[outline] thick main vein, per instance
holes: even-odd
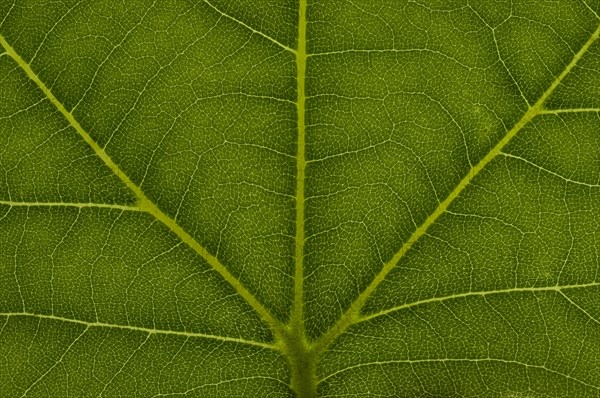
[[[502,150],[518,132],[536,116],[544,113],[544,103],[565,78],[600,35],[600,25],[565,68],[538,99],[533,106],[530,106],[523,116],[489,152],[476,165],[472,167],[466,175],[450,193],[414,232],[389,261],[384,264],[381,270],[362,293],[356,299],[335,324],[315,343],[315,347],[318,352],[322,352],[339,336],[350,326],[358,321],[360,312],[365,302],[391,271],[411,248],[426,232],[430,226],[434,224],[439,217],[444,214],[450,205],[472,181]]]
[[[299,14],[298,43],[298,48],[296,54],[297,82],[297,177],[296,189],[295,250],[294,293],[294,305],[291,320],[292,327],[296,328],[301,332],[303,328],[303,264],[305,237],[304,232],[305,192],[305,172],[306,168],[305,151],[305,87],[306,65],[307,56],[306,51],[306,1],[300,1],[301,8]]]
[[[245,299],[248,303],[273,330],[277,336],[280,330],[280,323],[270,313],[241,283],[236,277],[232,275],[218,259],[210,253],[172,218],[166,214],[144,194],[140,187],[129,178],[110,157],[105,151],[83,128],[75,118],[55,96],[45,84],[4,38],[0,35],[0,43],[8,55],[12,57],[32,81],[37,85],[50,101],[65,118],[87,144],[91,147],[94,152],[127,187],[136,195],[140,209],[149,213],[160,221],[198,254],[234,288],[237,293]]]

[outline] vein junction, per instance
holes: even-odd
[[[167,227],[198,254],[234,288],[239,295],[243,297],[246,301],[272,329],[276,336],[280,335],[281,325],[270,313],[227,269],[216,257],[211,254],[196,240],[181,227],[175,220],[165,213],[145,195],[141,188],[126,175],[104,150],[83,128],[75,118],[55,96],[45,84],[4,38],[0,35],[0,44],[8,55],[16,61],[26,74],[39,88],[87,144],[92,148],[94,152],[127,187],[136,195],[138,204],[134,208],[139,211],[145,211],[153,216]],[[4,202],[10,206],[25,205],[33,205],[33,203],[25,204],[20,204],[16,202]],[[85,204],[72,204],[78,207],[85,207]],[[113,207],[108,205],[101,205],[97,207]],[[47,206],[60,205],[49,203]]]
[[[305,78],[307,54],[306,49],[306,0],[299,0],[298,48],[293,51],[260,32],[254,32],[295,53],[297,62],[297,116],[298,140],[296,202],[296,261],[294,275],[294,303],[290,324],[284,326],[233,276],[217,258],[211,254],[169,216],[147,197],[138,185],[132,181],[81,126],[72,114],[64,106],[4,38],[0,35],[0,44],[5,51],[0,55],[7,55],[14,59],[27,75],[42,91],[50,101],[94,152],[135,195],[138,200],[137,206],[102,205],[69,203],[24,203],[4,201],[0,204],[12,206],[47,206],[106,207],[147,212],[160,221],[204,259],[236,290],[274,331],[277,342],[275,346],[251,342],[243,342],[282,350],[290,363],[292,378],[292,387],[300,397],[316,397],[317,385],[316,367],[321,354],[342,334],[353,324],[411,306],[454,297],[432,299],[381,312],[377,314],[361,317],[360,312],[369,297],[402,258],[448,208],[451,204],[471,182],[503,149],[517,133],[538,115],[574,112],[599,112],[599,109],[590,108],[559,110],[545,110],[544,103],[600,35],[600,26],[592,35],[567,66],[533,105],[529,107],[522,117],[490,151],[487,155],[478,162],[426,220],[420,225],[392,258],[387,262],[369,285],[358,297],[333,327],[316,341],[310,343],[304,335],[303,302],[304,187],[304,180],[306,164],[304,150],[305,120]],[[87,326],[121,327],[155,333],[180,334],[242,342],[238,339],[189,333],[153,330],[134,327],[85,322],[50,316],[21,313],[5,313],[0,316],[32,316],[81,323]],[[469,295],[501,293],[500,291],[473,293]],[[559,291],[566,286],[545,289]]]
[[[409,238],[388,262],[384,264],[383,268],[334,325],[314,343],[314,350],[320,354],[326,350],[332,343],[352,325],[365,319],[360,317],[361,310],[369,297],[409,250],[426,232],[431,225],[447,210],[450,205],[483,169],[497,156],[503,153],[502,150],[518,132],[522,130],[529,122],[539,115],[552,113],[583,112],[598,112],[596,108],[591,108],[560,110],[546,110],[543,105],[546,101],[592,45],[600,37],[600,25],[569,63],[534,104],[530,106],[520,120],[506,134],[467,174],[426,220],[413,233]]]

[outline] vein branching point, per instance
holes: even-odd
[[[352,325],[360,320],[360,312],[369,297],[404,256],[420,238],[425,235],[430,226],[434,224],[439,217],[444,214],[451,204],[486,166],[495,158],[502,153],[502,149],[510,142],[513,137],[538,115],[545,113],[544,105],[546,101],[563,80],[592,45],[598,38],[600,34],[600,25],[560,74],[556,78],[535,103],[530,107],[516,124],[505,135],[467,174],[434,211],[413,233],[400,249],[383,267],[368,286],[358,297],[334,326],[320,338],[316,345],[316,350],[319,354],[323,352],[342,334]]]
[[[464,194],[466,189],[474,185],[474,180],[484,171],[494,166],[488,166],[497,158],[517,160],[529,165],[534,165],[525,158],[507,152],[509,143],[539,116],[561,118],[566,114],[600,114],[597,104],[571,104],[571,108],[559,109],[547,109],[549,100],[587,52],[595,45],[600,35],[600,25],[578,51],[572,50],[572,57],[557,76],[553,76],[534,96],[539,98],[527,98],[528,91],[521,89],[517,74],[510,71],[510,65],[502,59],[496,30],[492,28],[492,37],[496,47],[496,53],[503,68],[510,78],[509,85],[514,85],[518,91],[519,101],[524,100],[522,111],[512,119],[509,126],[504,127],[498,141],[486,146],[472,163],[464,133],[463,139],[469,164],[460,170],[468,169],[466,173],[461,173],[427,211],[424,211],[419,225],[413,220],[414,226],[406,233],[407,239],[389,252],[388,261],[382,261],[381,268],[373,272],[373,278],[364,282],[362,291],[355,293],[346,303],[354,299],[350,304],[344,304],[341,316],[327,324],[329,328],[314,339],[308,338],[310,327],[306,320],[311,314],[305,314],[306,308],[305,280],[307,271],[305,248],[306,241],[311,238],[306,236],[307,212],[306,187],[308,183],[306,179],[307,169],[318,161],[309,159],[312,155],[307,155],[307,142],[313,137],[307,137],[307,126],[308,122],[306,105],[307,99],[307,63],[310,56],[307,47],[307,31],[308,27],[307,14],[307,0],[298,0],[297,48],[293,48],[288,39],[279,37],[259,26],[255,26],[238,13],[220,9],[216,1],[202,0],[201,4],[209,11],[219,15],[214,25],[209,31],[216,28],[222,20],[232,24],[247,35],[247,43],[254,39],[260,40],[275,48],[274,53],[286,55],[289,64],[293,64],[292,57],[295,57],[296,85],[296,100],[291,96],[287,98],[277,98],[269,93],[243,93],[246,97],[256,100],[274,100],[280,105],[290,107],[294,104],[296,108],[296,124],[297,136],[295,162],[295,194],[292,199],[292,172],[289,172],[290,190],[283,195],[290,201],[295,201],[294,218],[290,223],[294,223],[294,251],[293,290],[289,321],[281,321],[266,301],[263,302],[258,293],[242,284],[243,279],[226,267],[227,261],[218,254],[211,253],[198,239],[194,232],[185,229],[184,224],[180,224],[177,215],[173,216],[160,205],[144,184],[124,171],[129,170],[119,163],[119,157],[98,142],[92,130],[86,130],[76,116],[81,108],[67,108],[68,104],[59,94],[54,94],[50,88],[55,86],[43,80],[45,75],[33,68],[33,61],[27,62],[23,58],[2,35],[0,38],[0,44],[2,51],[0,60],[14,62],[19,66],[13,68],[26,76],[36,86],[31,85],[44,101],[52,104],[52,113],[63,121],[68,128],[60,133],[72,133],[78,142],[84,141],[90,149],[90,153],[95,160],[99,159],[112,173],[111,178],[128,188],[130,197],[137,202],[132,205],[122,204],[80,203],[75,200],[61,202],[62,197],[53,201],[37,201],[37,197],[28,201],[11,200],[10,194],[8,200],[0,200],[0,206],[5,206],[11,210],[17,211],[21,208],[31,211],[42,209],[44,211],[78,211],[82,213],[92,208],[113,213],[117,211],[128,216],[146,217],[162,227],[177,243],[191,251],[208,264],[207,268],[211,273],[216,271],[217,279],[228,289],[233,289],[231,295],[243,297],[239,299],[256,322],[267,336],[264,341],[254,341],[248,338],[221,336],[211,330],[207,332],[192,332],[185,328],[181,330],[171,330],[160,325],[144,327],[129,324],[129,314],[127,314],[127,324],[120,324],[116,321],[102,321],[96,312],[96,321],[87,321],[68,316],[55,315],[53,305],[51,314],[40,314],[25,307],[25,301],[20,291],[23,308],[21,312],[8,310],[0,311],[0,317],[7,317],[6,323],[0,326],[3,331],[9,320],[28,318],[39,322],[59,322],[70,327],[79,327],[75,337],[52,365],[33,383],[23,389],[23,396],[31,391],[49,373],[59,366],[71,352],[75,350],[76,344],[86,339],[90,333],[99,330],[106,330],[118,333],[139,333],[143,336],[136,349],[128,358],[124,359],[113,379],[123,371],[128,362],[141,348],[154,342],[154,338],[179,338],[182,342],[178,352],[173,354],[171,362],[175,362],[177,356],[191,339],[200,339],[216,346],[230,344],[243,350],[253,350],[248,357],[252,357],[258,352],[266,352],[272,355],[283,364],[287,361],[288,368],[281,364],[281,368],[287,371],[291,380],[285,382],[283,376],[277,381],[285,386],[288,395],[290,387],[298,398],[317,398],[319,388],[348,370],[375,364],[379,365],[405,363],[415,367],[420,364],[433,365],[440,362],[447,363],[461,361],[480,366],[494,362],[504,365],[517,364],[524,366],[528,371],[544,370],[553,376],[558,374],[564,376],[568,379],[598,390],[598,387],[577,379],[570,374],[564,374],[540,364],[527,364],[519,358],[512,360],[493,358],[473,358],[457,359],[453,358],[395,359],[395,358],[352,365],[342,369],[337,369],[325,375],[320,374],[319,369],[320,362],[335,343],[341,341],[340,337],[352,327],[357,325],[368,326],[370,322],[384,321],[386,317],[399,316],[400,311],[410,312],[417,307],[457,300],[480,298],[484,301],[491,296],[502,297],[511,294],[528,294],[534,296],[550,293],[562,298],[578,311],[579,315],[584,314],[588,323],[596,325],[600,323],[596,316],[577,300],[574,292],[584,289],[598,289],[600,282],[584,282],[580,281],[561,283],[561,274],[556,279],[556,285],[546,286],[522,286],[493,288],[460,292],[447,292],[438,296],[419,298],[405,304],[397,303],[384,309],[379,308],[366,314],[365,306],[383,282],[388,280],[391,272],[407,255],[415,246],[431,233],[430,227],[438,223],[443,214],[453,214],[451,207]],[[399,49],[395,48],[371,50],[358,48],[329,51],[325,49],[317,49],[322,52],[312,54],[315,65],[327,56],[347,56],[349,60],[354,56],[362,56],[371,53],[388,56],[402,56],[420,52],[429,56],[442,56],[445,61],[457,64],[462,68],[471,68],[469,63],[453,55],[447,55],[436,49]],[[561,183],[573,183],[579,188],[590,191],[599,187],[599,185],[565,177],[549,168],[539,166],[538,169],[557,178],[561,178]],[[291,168],[294,161],[292,153],[272,149],[276,154],[286,156]],[[16,280],[17,250],[15,254],[6,256],[15,262],[14,276]],[[387,30],[394,31],[384,18],[379,19]],[[54,281],[54,251],[49,257],[52,264],[52,277]],[[368,62],[373,69],[381,68],[372,58]],[[594,9],[584,2],[584,6],[598,17]],[[350,94],[337,99],[356,100]],[[586,334],[580,347],[584,347],[589,336]],[[203,98],[217,99],[222,96],[219,92],[215,96]],[[20,46],[12,42],[12,37],[9,41],[20,51]],[[318,23],[324,21],[315,21],[315,29],[320,29]],[[150,15],[150,9],[160,2],[156,2],[146,11]],[[580,364],[578,358],[572,373]],[[109,382],[102,388],[101,395],[107,388]],[[287,273],[285,283],[291,284]],[[264,324],[270,329],[273,339],[269,340],[271,336]],[[134,30],[132,29],[126,34],[133,36]],[[571,219],[569,218],[569,233],[571,233]],[[453,120],[454,124],[460,129],[459,123]],[[250,380],[252,376],[238,378]],[[379,102],[378,98],[367,98]],[[291,80],[294,72],[289,72]],[[0,364],[0,377],[2,368],[4,365]],[[396,43],[394,35],[393,48]],[[37,92],[39,88],[43,96]],[[481,16],[481,21],[486,22]],[[5,300],[3,295],[0,300]],[[517,346],[522,342],[517,341]]]
[[[164,212],[146,196],[142,189],[131,180],[110,157],[106,152],[83,128],[71,112],[69,112],[31,68],[9,44],[4,37],[0,36],[0,44],[25,72],[30,79],[34,82],[56,108],[67,120],[72,127],[91,148],[94,152],[110,169],[137,197],[137,208],[152,215],[167,227],[198,254],[234,288],[240,296],[242,296],[273,331],[276,336],[280,333],[281,325],[271,314],[239,281],[216,257],[211,254],[187,232],[172,218]]]

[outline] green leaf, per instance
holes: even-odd
[[[582,397],[600,397],[600,2],[593,0],[452,0],[285,0],[45,1],[0,1],[0,396],[211,396]]]

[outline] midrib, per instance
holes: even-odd
[[[534,104],[525,113],[522,117],[488,153],[482,160],[470,169],[468,173],[430,215],[413,233],[389,261],[384,264],[381,270],[367,287],[357,298],[335,324],[314,343],[314,349],[318,356],[328,348],[330,344],[348,329],[351,325],[360,321],[359,313],[370,296],[402,258],[420,238],[424,235],[430,226],[447,210],[450,205],[481,171],[495,158],[517,133],[523,129],[536,115],[547,113],[544,109],[544,104],[547,99],[560,84],[590,47],[598,38],[600,34],[600,25],[582,47],[574,56],[571,61]]]
[[[306,58],[306,19],[305,15],[306,7],[306,1],[300,1],[298,39],[298,47],[296,51],[297,85],[297,153],[296,157],[297,169],[296,187],[295,246],[294,300],[294,305],[291,318],[291,324],[298,328],[303,328],[303,259],[305,238],[304,233],[305,189],[305,171],[306,167],[305,150],[305,88]]]
[[[296,160],[297,172],[296,178],[295,253],[294,288],[294,300],[289,324],[283,336],[283,351],[287,358],[291,369],[291,386],[299,398],[312,398],[317,396],[316,390],[317,382],[316,369],[318,358],[313,351],[305,336],[303,313],[304,292],[303,285],[304,273],[303,266],[305,238],[304,234],[305,198],[305,173],[306,169],[305,148],[305,84],[307,55],[306,50],[306,14],[307,0],[300,0],[298,12],[298,31],[296,55],[297,83],[297,156]]]

